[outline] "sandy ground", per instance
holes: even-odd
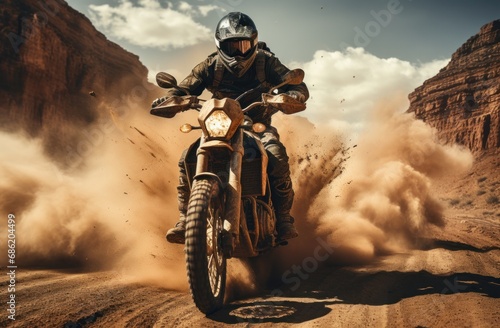
[[[115,271],[90,272],[25,268],[16,269],[16,321],[8,319],[9,280],[8,269],[1,267],[0,298],[3,308],[0,317],[0,327],[196,327],[247,326],[360,327],[500,327],[500,201],[500,162],[496,153],[478,162],[469,174],[438,183],[435,190],[448,205],[445,229],[434,227],[418,239],[418,247],[414,250],[379,258],[371,263],[358,266],[325,266],[307,270],[293,276],[295,280],[278,280],[256,295],[247,295],[227,303],[223,309],[207,317],[197,310],[188,292],[173,291],[147,284],[132,283],[130,277]],[[300,238],[291,242],[299,243]]]
[[[357,267],[323,267],[305,276],[296,284],[284,284],[275,286],[283,295],[272,298],[270,290],[256,297],[233,301],[220,311],[208,317],[201,314],[195,307],[188,293],[174,292],[160,288],[129,283],[126,277],[115,272],[94,272],[88,273],[46,270],[18,270],[16,278],[16,321],[8,320],[6,310],[0,318],[0,326],[25,327],[206,327],[262,325],[285,326],[293,325],[314,327],[500,327],[500,265],[499,216],[489,218],[458,215],[447,218],[447,229],[432,231],[422,242],[420,249],[404,254],[397,254],[382,258],[375,263]],[[0,298],[6,308],[8,276],[4,274],[1,279]]]

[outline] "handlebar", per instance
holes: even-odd
[[[284,85],[297,85],[303,82],[304,72],[302,69],[294,69],[287,72],[282,78],[282,82],[272,88],[262,95],[262,101],[253,103],[241,110],[245,113],[257,106],[262,106],[269,107],[273,107],[273,111],[267,113],[273,115],[278,110],[286,114],[293,114],[301,111],[305,109],[305,104],[288,95],[284,94],[272,95],[273,91],[277,90]],[[154,115],[170,118],[175,116],[178,112],[190,109],[200,110],[202,107],[199,103],[197,96],[188,95],[186,96],[173,96],[167,99],[162,103],[151,109],[150,113]],[[156,76],[156,80],[158,85],[163,88],[173,88],[187,92],[186,90],[178,86],[175,77],[165,72],[159,72]],[[243,97],[252,92],[256,92],[263,87],[261,83],[258,86],[245,92],[235,99],[238,103]]]
[[[242,109],[242,112],[245,113],[258,106],[271,107],[276,110],[267,113],[271,115],[278,111],[281,111],[288,115],[302,111],[306,108],[305,104],[286,94],[286,93],[274,95],[267,93],[262,93],[262,101],[255,102]],[[187,96],[172,96],[159,105],[151,109],[150,113],[154,115],[168,118],[172,118],[179,112],[191,109],[199,110],[203,107],[199,102],[200,100],[197,96],[189,95]]]

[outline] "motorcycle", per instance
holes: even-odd
[[[262,100],[241,108],[239,100],[247,94],[262,90],[260,85],[235,99],[228,98],[204,100],[192,95],[170,97],[149,112],[153,115],[168,118],[174,117],[178,113],[190,109],[199,110],[198,118],[199,126],[184,124],[180,129],[185,133],[198,129],[202,130],[201,137],[189,147],[184,163],[188,177],[191,192],[189,200],[186,221],[185,248],[188,280],[193,299],[198,309],[206,315],[214,312],[223,307],[226,278],[226,259],[255,257],[280,245],[286,245],[287,241],[277,240],[276,220],[271,199],[271,191],[267,174],[268,156],[257,134],[263,132],[267,127],[261,123],[253,123],[251,118],[246,114],[255,108],[262,110],[262,117],[269,118],[278,111],[288,114],[294,114],[305,109],[305,105],[287,94],[274,92],[285,85],[296,85],[302,82],[305,73],[300,69],[288,71],[281,83],[262,95]],[[176,79],[168,73],[161,72],[156,75],[157,84],[163,88],[179,88]]]

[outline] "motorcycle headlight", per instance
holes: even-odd
[[[231,120],[223,110],[215,110],[208,116],[205,122],[206,129],[210,137],[216,138],[220,137],[221,138],[225,137],[227,134],[231,125]]]

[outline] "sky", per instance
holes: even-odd
[[[325,122],[339,128],[352,129],[363,125],[364,118],[375,107],[386,101],[397,101],[402,111],[408,107],[407,95],[446,65],[454,51],[470,37],[478,33],[481,26],[500,17],[500,0],[358,0],[187,0],[183,1],[149,0],[66,0],[71,6],[87,16],[98,30],[127,50],[137,55],[150,72],[150,80],[159,71],[167,71],[182,80],[194,66],[215,50],[213,35],[215,27],[222,16],[231,11],[242,11],[254,20],[259,32],[259,40],[265,41],[281,62],[290,68],[302,67],[306,73],[305,81],[311,93],[307,111],[302,114],[314,122]]]

